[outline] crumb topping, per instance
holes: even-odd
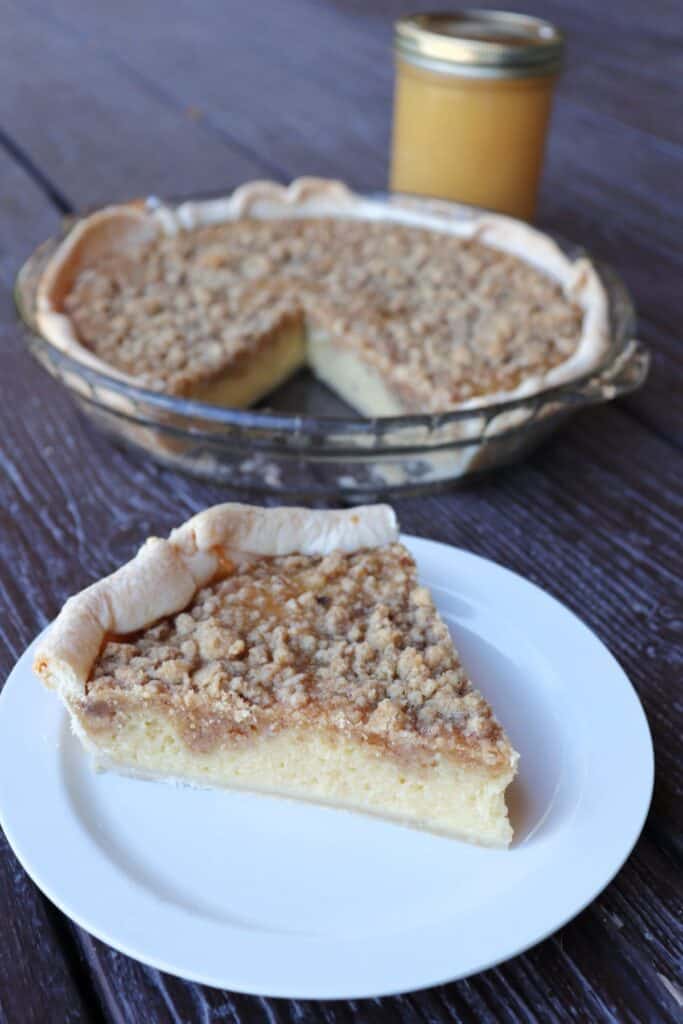
[[[265,345],[283,324],[310,323],[336,344],[348,346],[386,378],[409,410],[441,410],[478,395],[515,388],[526,377],[542,374],[574,354],[581,331],[582,311],[565,296],[559,284],[519,258],[480,243],[421,228],[385,223],[327,218],[269,220],[245,219],[154,238],[133,251],[111,255],[79,273],[64,303],[83,344],[112,365],[150,387],[176,394],[191,394],[204,383],[225,372],[242,372],[248,358]]]
[[[93,718],[112,719],[120,708],[149,701],[173,715],[186,744],[200,750],[313,721],[338,733],[361,737],[400,756],[434,761],[442,752],[497,768],[509,765],[510,745],[487,704],[468,680],[444,622],[440,619],[428,590],[417,583],[415,563],[399,543],[387,547],[325,556],[254,557],[239,555],[223,577],[200,590],[187,609],[133,636],[109,639],[91,673],[84,709]]]

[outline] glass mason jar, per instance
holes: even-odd
[[[392,190],[452,199],[496,210],[529,220],[534,214],[554,87],[561,66],[564,38],[554,26],[538,18],[499,11],[467,10],[452,13],[422,14],[401,18],[395,25],[396,76],[390,186]]]

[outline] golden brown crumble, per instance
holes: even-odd
[[[128,254],[112,255],[80,273],[64,303],[82,342],[101,358],[150,387],[178,394],[190,394],[206,381],[226,371],[238,373],[246,358],[268,341],[285,322],[311,323],[334,343],[348,345],[384,376],[408,409],[440,410],[477,395],[515,388],[523,378],[545,372],[574,354],[583,316],[552,279],[520,259],[476,242],[421,228],[361,221],[320,218],[276,220],[246,219],[154,238]]]
[[[172,715],[185,742],[197,749],[210,749],[221,743],[311,722],[388,748],[395,754],[430,760],[443,751],[482,761],[494,768],[509,763],[509,746],[488,705],[468,681],[451,640],[427,590],[417,583],[415,562],[399,543],[382,548],[324,556],[253,557],[241,555],[226,576],[200,590],[188,609],[135,635],[108,640],[92,671],[83,710],[108,729],[118,712],[150,703]]]

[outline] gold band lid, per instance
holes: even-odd
[[[548,74],[560,69],[564,46],[564,36],[553,24],[540,18],[509,12],[493,10],[468,9],[449,12],[422,13],[400,18],[395,25],[395,48],[397,53],[408,61],[438,70],[508,75],[529,74]]]

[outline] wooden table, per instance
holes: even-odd
[[[89,1021],[133,1022],[558,1021],[672,1021],[681,1019],[680,855],[681,851],[680,640],[683,623],[679,579],[683,416],[680,328],[683,305],[683,120],[681,106],[683,12],[677,0],[594,4],[589,0],[529,0],[523,7],[560,23],[570,35],[569,64],[560,86],[540,207],[539,223],[583,244],[619,269],[638,301],[640,334],[655,356],[647,388],[627,400],[583,412],[526,463],[439,498],[403,500],[397,507],[407,531],[470,548],[533,579],[576,611],[604,640],[628,672],[647,710],[656,748],[657,778],[653,807],[634,855],[602,896],[558,934],[503,966],[462,982],[400,998],[328,1004],[260,999],[202,988],[149,969],[98,942],[64,918],[29,881],[0,834],[0,1021],[12,1024]],[[131,196],[229,190],[247,178],[272,177],[284,181],[301,174],[341,176],[360,189],[382,188],[386,183],[391,95],[390,21],[413,3],[316,0],[262,0],[258,3],[120,1],[116,4],[0,0],[4,30],[0,98],[1,239],[0,500],[0,667],[3,679],[32,637],[54,615],[66,596],[123,562],[149,532],[163,533],[191,512],[230,495],[114,449],[81,419],[62,390],[28,357],[9,293],[18,265],[36,243],[55,231],[63,213]]]

